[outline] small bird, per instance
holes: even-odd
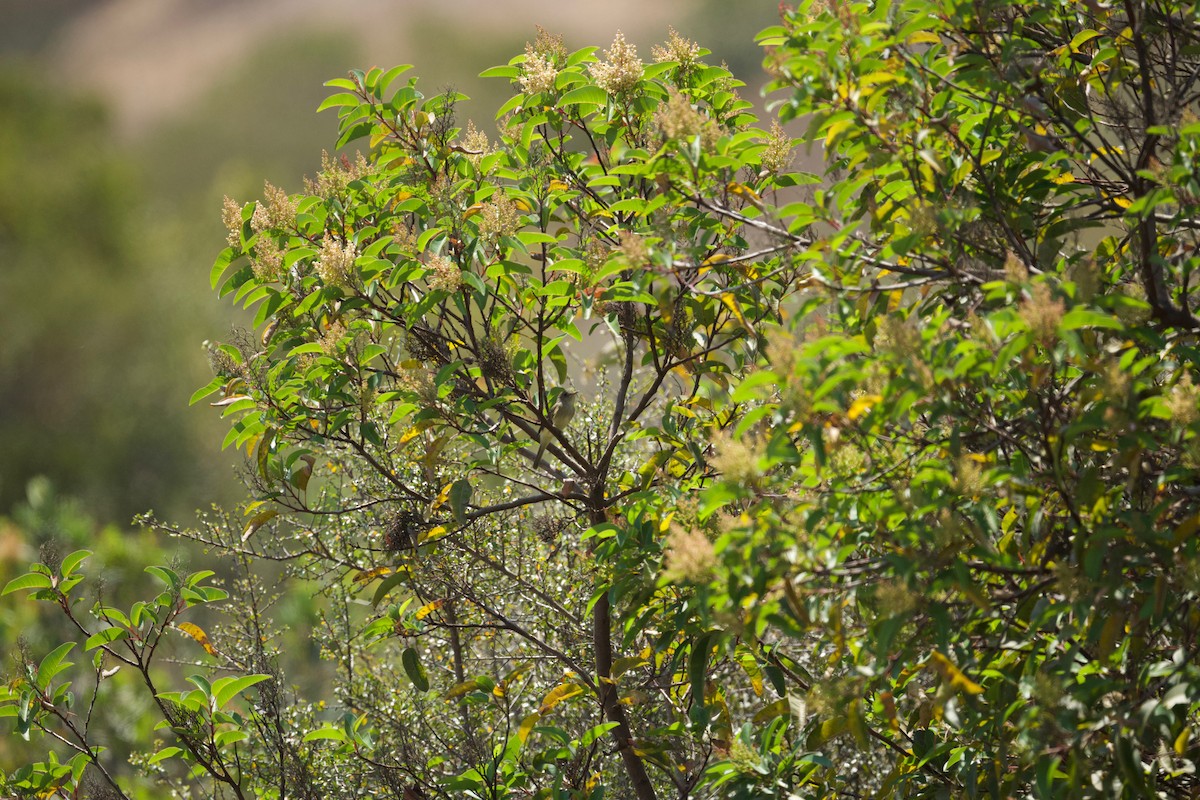
[[[1024,135],[1025,144],[1029,152],[1050,154],[1062,151],[1064,148],[1061,142],[1051,134],[1043,134],[1024,126],[1019,126]]]
[[[1048,121],[1050,118],[1050,110],[1046,103],[1036,95],[1031,93],[1023,96],[1022,101],[1022,107],[1032,116],[1036,119],[1042,121]]]
[[[564,431],[573,419],[576,407],[577,392],[563,389],[559,394],[552,410],[549,415],[550,424],[544,427],[539,436],[539,448],[532,465],[535,469],[539,467],[546,447],[555,439],[555,431]]]

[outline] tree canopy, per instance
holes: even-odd
[[[547,32],[486,76],[512,82],[514,96],[497,111],[499,139],[456,119],[457,93],[425,96],[403,68],[362,70],[329,82],[345,149],[297,194],[267,184],[262,201],[225,203],[229,240],[211,272],[214,289],[255,313],[255,329],[210,349],[216,378],[199,392],[231,420],[226,445],[245,453],[251,498],[241,516],[213,515],[185,533],[226,553],[244,570],[218,625],[197,625],[187,611],[227,599],[209,575],[151,566],[163,593],[128,610],[82,602],[87,552],[37,566],[7,586],[63,607],[92,656],[98,698],[116,665],[154,694],[162,738],[139,762],[165,786],[226,797],[680,797],[1192,797],[1197,790],[1200,461],[1194,271],[1198,258],[1200,25],[1194,6],[1153,2],[804,2],[760,35],[774,111],[806,135],[757,121],[737,79],[676,32],[644,62],[624,39],[572,52]],[[63,749],[0,782],[11,793],[69,796],[83,778],[131,797],[71,703],[66,641],[1,690],[0,710],[21,734],[48,731]],[[319,692],[290,685],[271,608],[285,589],[254,578],[267,562],[322,590],[323,618],[312,634],[335,677]],[[188,686],[158,662],[170,638],[200,663]],[[820,175],[794,168],[798,145],[824,160]],[[579,392],[574,416],[552,411],[565,392]]]

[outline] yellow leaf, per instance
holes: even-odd
[[[217,652],[211,643],[205,631],[193,623],[187,622],[182,622],[177,624],[177,628],[188,635],[201,645],[208,654],[214,656],[218,656]]]
[[[930,31],[919,31],[911,36],[908,41],[909,44],[935,44],[940,42],[940,38],[937,34]]]
[[[529,202],[523,198],[517,198],[512,202],[518,209],[526,213],[532,212],[533,208]]]
[[[1196,533],[1200,528],[1200,512],[1186,519],[1176,528],[1173,538],[1173,543],[1177,546]]]
[[[1119,613],[1112,613],[1107,618],[1101,630],[1099,641],[1097,645],[1097,656],[1102,659],[1106,658],[1113,652],[1118,641],[1118,637],[1125,632],[1124,616]]]
[[[890,728],[894,731],[899,732],[899,724],[896,706],[893,693],[885,690],[879,694],[880,701],[884,711],[885,716],[888,720]]]
[[[446,503],[449,498],[449,493],[454,483],[449,483],[443,487],[431,505],[431,510],[435,510]]]
[[[790,705],[787,697],[783,697],[770,703],[758,711],[753,718],[753,722],[757,724],[761,724],[775,718],[784,716],[789,713]]]
[[[618,678],[625,673],[632,669],[636,669],[645,666],[649,663],[647,658],[641,657],[628,657],[616,659],[613,663],[612,670],[613,678]]]
[[[831,146],[838,135],[852,127],[856,120],[843,118],[836,121],[827,128],[826,133],[825,146]]]
[[[358,572],[354,577],[355,581],[361,584],[366,584],[378,578],[386,576],[392,573],[391,567],[377,567],[372,569]]]
[[[751,325],[746,320],[734,295],[728,292],[724,292],[719,296],[722,302],[734,315],[741,324],[745,328],[749,331],[753,330]]]
[[[1112,198],[1111,198],[1115,204],[1124,209],[1126,209],[1132,206],[1132,202],[1129,198],[1122,196],[1117,196]]]
[[[517,737],[520,742],[524,744],[533,728],[540,719],[542,715],[538,712],[534,712],[525,717],[518,729],[517,733]]]
[[[547,188],[551,191],[566,191],[570,188],[568,184],[560,180],[555,179],[550,181]]]
[[[467,219],[482,212],[484,205],[481,203],[475,203],[466,209],[463,214],[463,220]]]
[[[265,523],[279,514],[278,509],[269,509],[258,514],[249,522],[244,530],[241,540],[243,543],[247,541],[251,535],[261,527]]]
[[[933,651],[931,658],[935,669],[944,680],[949,682],[952,688],[974,695],[983,694],[984,688],[973,681],[946,656],[938,651]]]
[[[563,701],[577,696],[583,693],[583,688],[576,684],[561,684],[550,691],[543,700],[538,712],[540,714],[546,714]]]
[[[439,599],[431,602],[423,606],[415,612],[415,617],[419,620],[423,619],[442,607],[445,600]]]
[[[477,689],[478,685],[474,679],[457,684],[449,690],[445,696],[445,700],[453,700]]]
[[[1191,727],[1186,725],[1174,741],[1174,749],[1177,754],[1182,756],[1185,752],[1189,741],[1191,737]]]
[[[882,396],[875,394],[869,394],[858,397],[854,400],[847,411],[847,416],[849,420],[853,421],[869,412],[871,408],[882,400]]]

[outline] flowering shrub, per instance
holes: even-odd
[[[191,534],[243,559],[268,559],[325,588],[325,628],[315,634],[338,677],[326,698],[289,695],[268,637],[267,590],[251,581],[219,636],[177,619],[190,605],[222,599],[196,579],[164,572],[165,594],[128,614],[97,604],[84,648],[146,674],[164,719],[164,748],[146,761],[164,776],[226,796],[554,797],[1173,797],[1194,794],[1200,524],[1194,290],[1196,197],[1195,18],[1177,7],[945,2],[804,4],[761,35],[781,118],[804,121],[827,166],[823,176],[793,171],[793,143],[778,124],[760,128],[732,75],[675,32],[647,66],[620,34],[601,58],[543,33],[509,64],[486,71],[518,90],[499,112],[499,142],[454,120],[455,95],[423,96],[401,67],[332,80],[342,145],[364,142],[365,161],[329,162],[303,194],[225,208],[231,239],[212,270],[213,287],[254,311],[258,332],[213,349],[216,378],[200,392],[232,420],[227,443],[248,454],[252,478],[244,525],[214,519]],[[62,730],[61,650],[8,686],[0,702],[21,732]],[[223,678],[195,677],[190,692],[166,692],[150,682],[153,642],[181,630]],[[113,775],[81,730],[69,769],[52,761],[6,778],[11,792],[75,786],[86,766]],[[9,584],[71,609],[82,553]],[[582,393],[573,415],[550,410],[572,390]]]

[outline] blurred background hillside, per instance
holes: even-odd
[[[609,0],[604,3],[473,0],[358,0],[354,3],[297,0],[0,0],[0,374],[0,518],[20,518],[27,534],[70,505],[100,523],[126,524],[133,514],[150,508],[184,523],[194,509],[238,500],[237,453],[218,448],[226,428],[208,406],[187,407],[188,396],[211,377],[200,343],[224,337],[241,320],[207,288],[208,270],[225,237],[218,218],[223,194],[244,200],[260,196],[264,179],[295,192],[334,138],[336,116],[313,113],[326,91],[321,83],[354,67],[413,63],[427,94],[450,86],[473,97],[459,108],[460,119],[490,127],[493,112],[508,94],[506,81],[480,81],[477,73],[520,52],[539,25],[565,36],[569,48],[608,44],[620,28],[649,62],[649,46],[666,38],[668,25],[705,45],[753,85],[761,79],[761,58],[752,36],[778,17],[771,0]],[[0,530],[0,560],[11,550],[16,533],[12,522]]]

